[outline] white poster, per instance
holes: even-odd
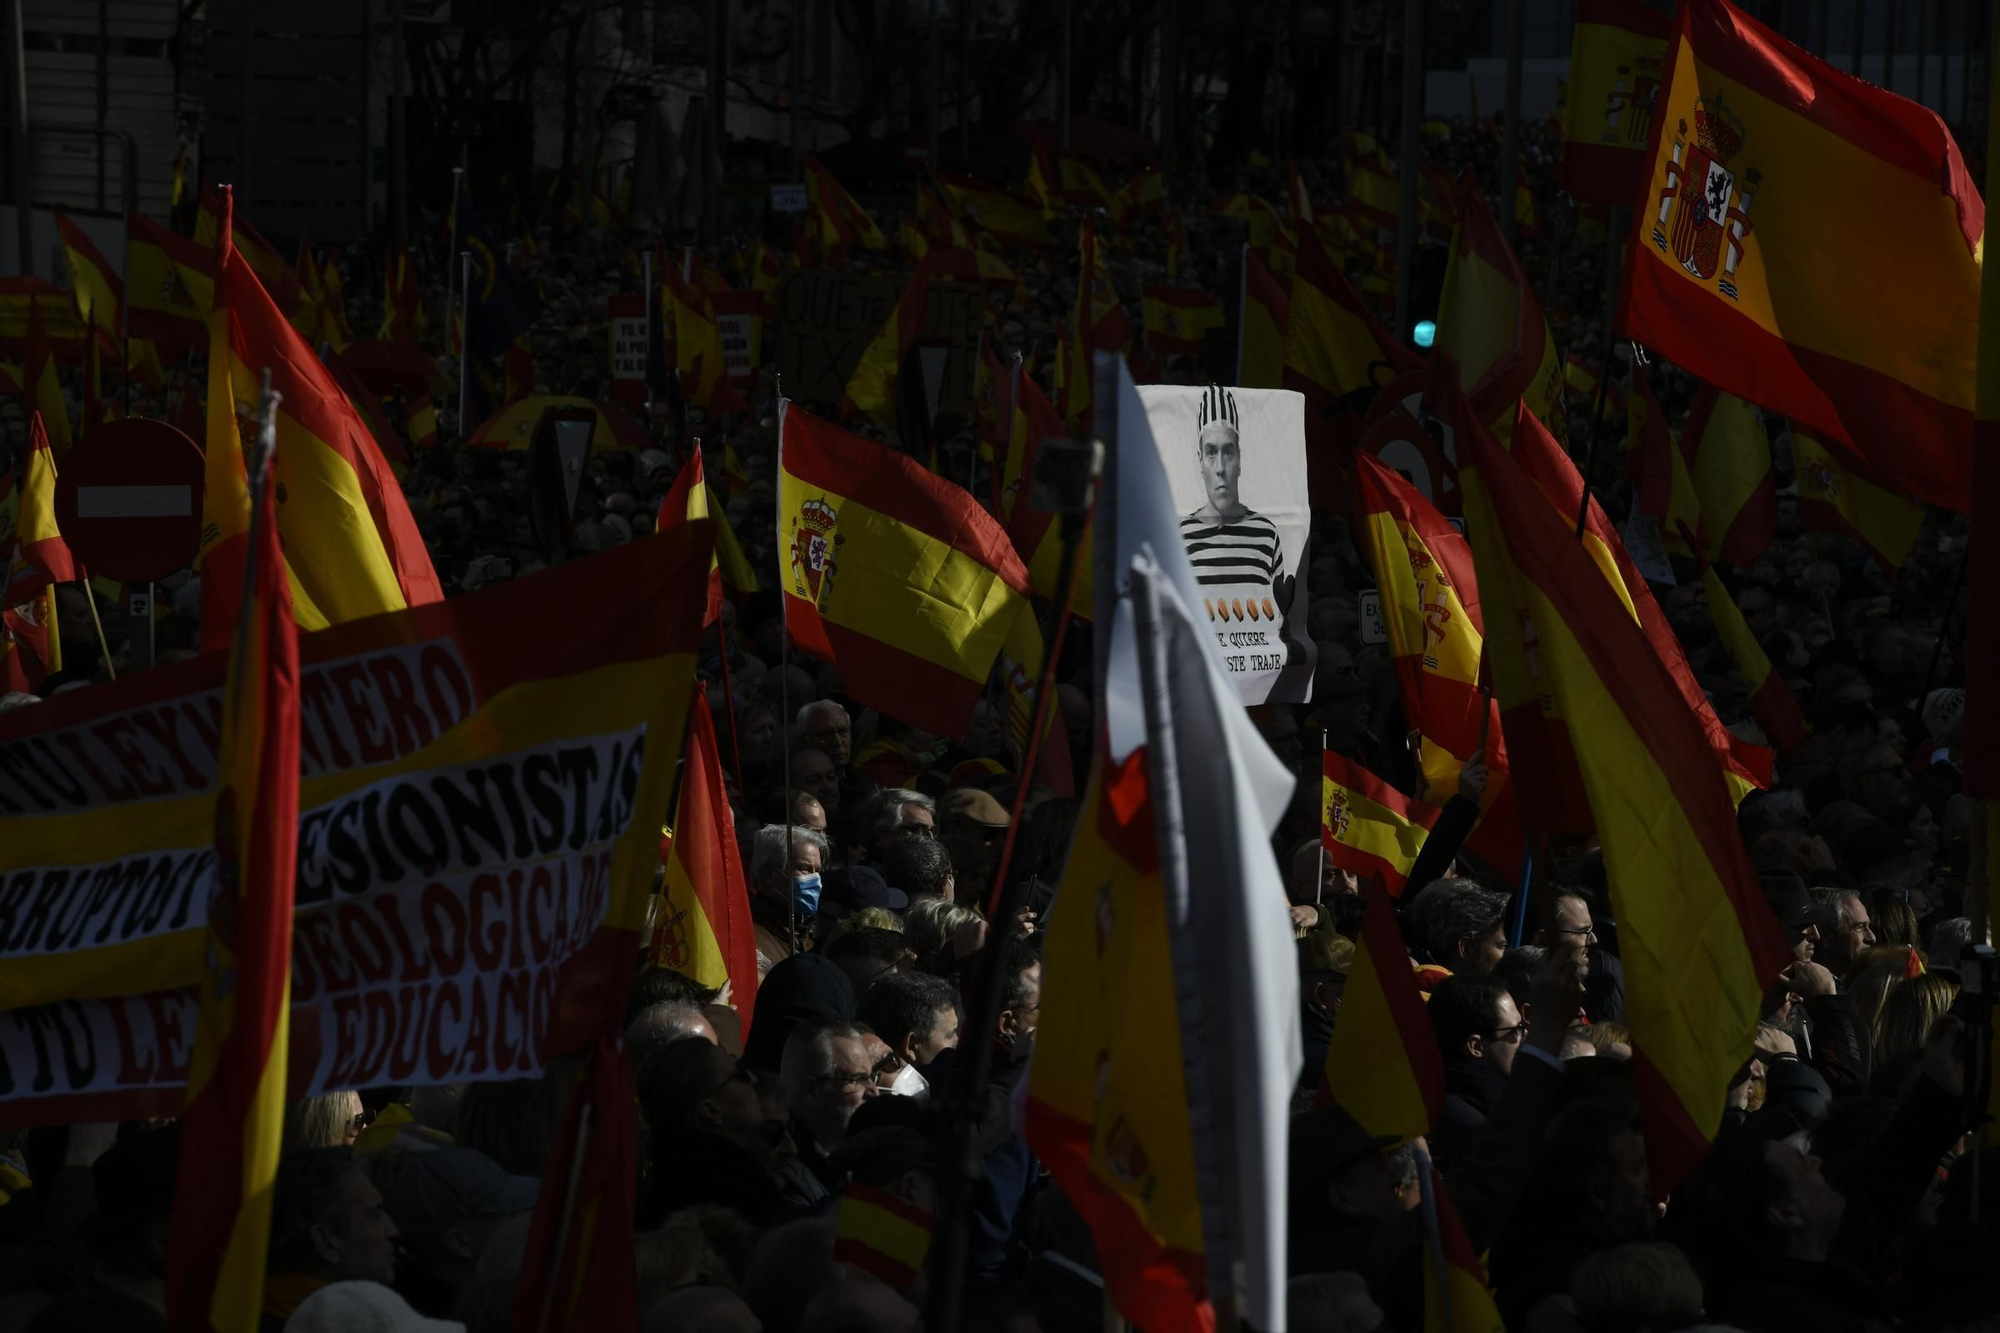
[[[1294,391],[1148,385],[1138,387],[1180,517],[1181,538],[1202,595],[1200,614],[1215,637],[1226,668],[1244,703],[1309,702],[1317,650],[1307,631],[1306,549],[1310,530],[1303,396]]]

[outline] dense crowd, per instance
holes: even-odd
[[[1814,726],[1810,744],[1778,757],[1778,782],[1741,803],[1738,826],[1792,947],[1711,1155],[1661,1208],[1650,1193],[1614,912],[1594,845],[1556,846],[1535,869],[1524,930],[1511,932],[1520,867],[1486,865],[1458,846],[1486,774],[1471,765],[1398,909],[1449,1089],[1428,1144],[1512,1333],[1620,1333],[1717,1325],[1753,1332],[1997,1328],[1990,1187],[1968,1167],[1964,883],[1971,804],[1959,794],[1963,520],[1935,514],[1901,572],[1882,570],[1851,540],[1802,529],[1797,499],[1784,496],[1771,550],[1728,580],[1737,603]],[[927,1210],[936,1202],[936,1109],[966,1050],[992,1051],[975,1130],[981,1160],[963,1328],[1056,1331],[1103,1327],[1103,1282],[1090,1231],[1026,1146],[1017,1116],[1040,1015],[1039,925],[1060,877],[1078,802],[1031,789],[1007,875],[1024,881],[1026,907],[1003,922],[986,919],[1019,781],[997,693],[962,737],[936,737],[851,702],[836,669],[784,648],[779,600],[768,587],[733,598],[700,659],[751,894],[761,980],[749,1042],[727,999],[661,967],[643,967],[629,995],[627,1040],[644,1130],[635,1251],[646,1331],[916,1329],[927,1278],[903,1291],[832,1257],[838,1197],[863,1184]],[[292,1106],[276,1183],[265,1328],[506,1330],[534,1203],[578,1065],[565,1059],[537,1080],[343,1091]],[[1425,1251],[1417,1146],[1382,1143],[1315,1095],[1354,952],[1363,887],[1319,855],[1320,742],[1407,789],[1413,777],[1402,706],[1386,650],[1363,642],[1358,595],[1375,582],[1338,509],[1316,511],[1307,574],[1319,664],[1311,704],[1253,709],[1259,731],[1300,780],[1275,846],[1292,897],[1306,1054],[1291,1142],[1290,1327],[1302,1333],[1423,1327]],[[179,1132],[171,1123],[55,1126],[17,1135],[0,1165],[0,1327],[37,1330],[163,1328],[164,1262]],[[573,545],[584,554],[645,536],[696,435],[732,526],[760,577],[776,569],[775,376],[767,365],[746,388],[750,412],[715,422],[661,400],[645,422],[652,447],[591,457]],[[531,575],[551,558],[532,525],[526,454],[468,446],[448,428],[446,443],[417,453],[402,482],[449,593]],[[531,340],[538,392],[605,397],[605,299],[629,286],[626,237],[541,229],[521,272],[542,294]],[[1604,255],[1552,178],[1560,136],[1527,126],[1522,170],[1537,204],[1518,246],[1562,353],[1601,363]],[[1077,277],[1062,225],[1052,248],[1010,253],[1023,287],[995,297],[996,346],[1047,363]],[[1660,600],[1721,720],[1753,740],[1746,690],[1708,615],[1702,584],[1685,565]],[[1242,225],[1188,199],[1189,285],[1233,289]],[[1138,330],[1141,286],[1166,279],[1163,210],[1113,236],[1111,273]],[[1491,126],[1455,122],[1423,138],[1428,161],[1497,195],[1499,138]],[[1059,666],[1059,711],[1080,781],[1093,747],[1088,635],[1075,635]],[[83,587],[60,589],[65,669],[43,692],[89,687],[105,668]],[[200,580],[165,582],[153,640],[160,661],[193,651]],[[1593,479],[1608,513],[1625,515],[1632,498],[1615,428],[1606,430]],[[994,967],[1004,982],[998,1023],[968,1031],[969,979]],[[939,428],[942,472],[979,477],[969,422]],[[1216,191],[1285,196],[1279,165],[1256,163]],[[345,285],[355,328],[375,323],[378,285],[357,265]],[[1341,199],[1340,163],[1300,164],[1322,208]],[[98,609],[114,660],[137,629],[108,598]],[[1685,411],[1691,388],[1659,364],[1648,368],[1671,415]],[[706,257],[730,272],[753,240],[746,232]],[[1786,434],[1771,422],[1779,484],[1791,483]],[[1183,361],[1162,373],[1191,381],[1229,373]],[[1589,403],[1572,401],[1571,440],[1590,438]],[[445,327],[442,283],[426,289],[430,329]],[[1417,262],[1441,272],[1441,239],[1431,236]]]

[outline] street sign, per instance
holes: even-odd
[[[804,213],[809,207],[807,185],[801,184],[772,184],[770,188],[770,203],[773,211],[783,213]]]
[[[1382,614],[1380,591],[1372,589],[1360,591],[1357,598],[1360,618],[1360,638],[1364,645],[1387,644],[1388,638]]]
[[[167,423],[143,418],[102,424],[77,443],[63,462],[54,497],[56,521],[73,555],[95,575],[126,583],[156,581],[190,565],[198,552],[203,511],[204,462],[201,452],[185,434]]]

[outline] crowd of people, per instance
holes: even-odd
[[[1883,570],[1852,540],[1806,529],[1788,493],[1770,551],[1727,578],[1737,603],[1814,726],[1810,744],[1778,757],[1776,783],[1742,801],[1738,824],[1795,960],[1773,987],[1712,1153],[1662,1206],[1650,1191],[1615,911],[1591,843],[1548,848],[1515,935],[1519,867],[1480,864],[1443,822],[1397,908],[1449,1091],[1427,1144],[1382,1143],[1317,1095],[1369,887],[1320,856],[1318,741],[1407,789],[1413,770],[1393,664],[1363,638],[1358,596],[1375,582],[1338,509],[1316,510],[1307,570],[1318,662],[1312,702],[1253,709],[1260,733],[1300,780],[1273,849],[1286,876],[1298,953],[1305,1058],[1291,1141],[1289,1322],[1296,1333],[1426,1327],[1420,1145],[1441,1174],[1511,1333],[1623,1333],[1714,1325],[1754,1332],[1997,1328],[1990,1178],[1972,1169],[1964,987],[1977,971],[1963,899],[1971,805],[1958,791],[1965,699],[1957,653],[1963,520],[1936,513],[1901,571]],[[750,891],[760,980],[750,1032],[727,998],[662,967],[642,967],[628,1001],[626,1039],[643,1130],[634,1248],[645,1331],[917,1329],[930,1273],[900,1287],[834,1256],[839,1199],[862,1185],[928,1212],[937,1201],[937,1115],[969,1050],[991,1051],[985,1087],[973,1090],[979,1162],[963,1328],[1050,1331],[1104,1327],[1104,1281],[1090,1230],[1027,1147],[1018,1114],[1041,1011],[1040,923],[1059,882],[1079,803],[1038,786],[1027,793],[1007,875],[1027,885],[1020,912],[988,920],[1020,780],[996,693],[962,737],[937,737],[850,701],[836,667],[785,649],[779,599],[771,590],[733,596],[700,659]],[[562,1059],[536,1080],[344,1091],[291,1106],[274,1193],[264,1329],[508,1329],[532,1211],[579,1064]],[[165,1123],[51,1126],[15,1135],[0,1166],[0,1328],[56,1330],[161,1328],[178,1129]],[[758,573],[777,569],[775,383],[768,365],[747,388],[748,414],[712,422],[662,401],[646,421],[651,448],[594,454],[578,502],[578,552],[643,538],[696,435],[712,481],[735,469],[723,511]],[[469,446],[450,429],[402,478],[440,578],[454,595],[544,568],[523,453]],[[539,392],[605,397],[606,299],[628,285],[624,237],[543,228],[524,271],[543,294],[531,340]],[[1560,135],[1526,126],[1522,168],[1537,205],[1519,246],[1561,351],[1600,364],[1604,261],[1554,182]],[[1022,289],[994,297],[996,346],[1048,360],[1077,277],[1061,223],[1049,249],[1010,251]],[[1753,740],[1746,688],[1710,620],[1701,581],[1687,568],[1660,600],[1720,718]],[[91,688],[140,628],[72,584],[60,590],[65,668],[42,692]],[[1178,195],[1192,269],[1174,280],[1218,292],[1235,286],[1242,225]],[[1114,283],[1140,329],[1139,289],[1166,276],[1165,210],[1121,230],[1108,245]],[[1423,138],[1428,162],[1498,193],[1496,130],[1458,120]],[[1088,635],[1075,635],[1058,667],[1059,709],[1080,787],[1093,741]],[[157,661],[194,650],[200,579],[168,579],[153,632]],[[1608,513],[1626,514],[1631,495],[1609,430],[1593,479]],[[944,474],[979,476],[969,422],[938,431]],[[972,1031],[971,983],[992,968],[1002,979],[998,1022]],[[1299,164],[1322,208],[1342,198],[1338,154]],[[344,284],[356,328],[376,322],[379,284],[357,269]],[[1251,164],[1227,187],[1285,196],[1279,164]],[[430,329],[444,329],[442,263],[429,265]],[[1685,410],[1689,386],[1652,366],[1670,413]],[[1475,803],[1487,774],[1475,763],[1461,779],[1461,802]],[[1590,404],[1576,400],[1570,438],[1590,439]],[[1784,432],[1772,430],[1779,484],[1791,482]],[[1210,371],[1185,360],[1164,369],[1193,383]]]

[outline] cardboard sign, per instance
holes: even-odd
[[[632,405],[643,405],[647,395],[646,381],[648,341],[648,326],[644,296],[620,293],[609,298],[610,373],[613,399]]]
[[[772,211],[782,213],[803,213],[809,208],[808,190],[805,184],[799,184],[773,184],[770,188],[770,200]]]

